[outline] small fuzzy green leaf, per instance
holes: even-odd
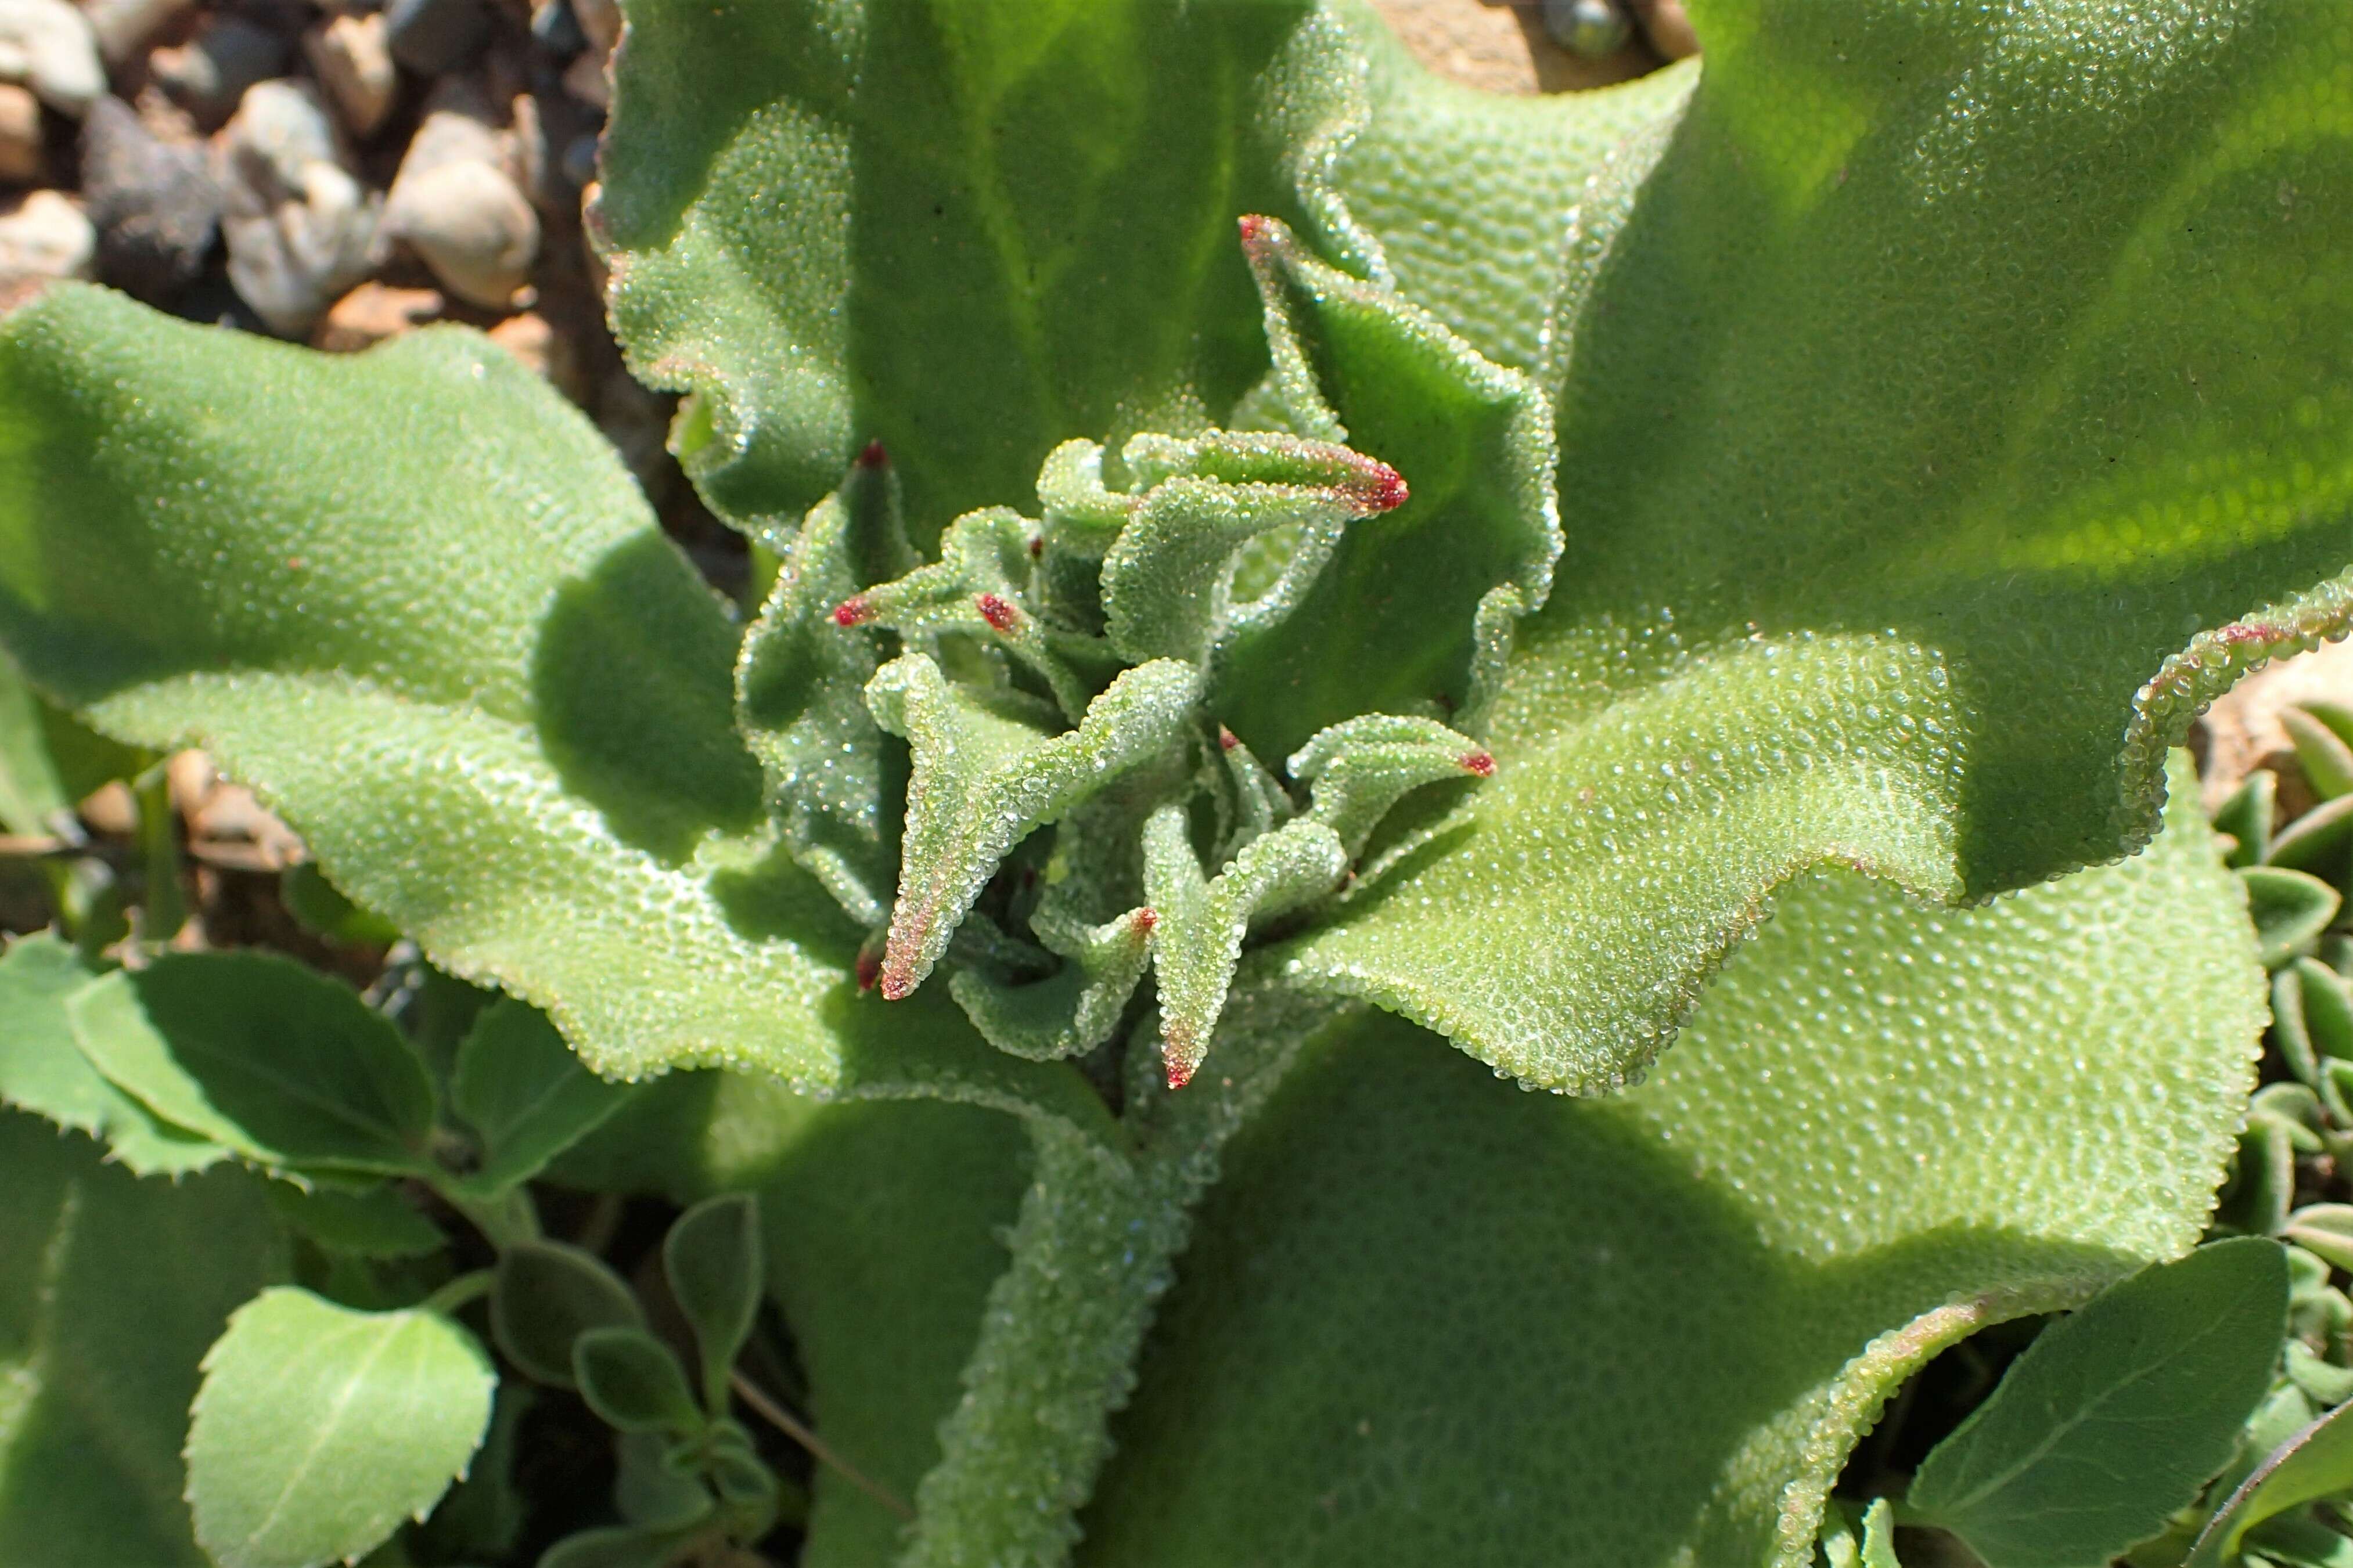
[[[2042,1334],[1963,1425],[1927,1456],[1914,1478],[1906,1501],[1924,1519],[1960,1535],[1990,1568],[2071,1568],[2108,1560],[2158,1531],[2232,1456],[2242,1424],[2270,1385],[2287,1307],[2288,1270],[2277,1243],[2250,1237],[2212,1243],[2178,1262],[2154,1266],[2109,1289]]]
[[[2202,1531],[2184,1568],[2222,1568],[2235,1562],[2249,1531],[2306,1502],[2353,1489],[2353,1404],[2327,1412],[2284,1440],[2241,1484]]]
[[[2297,978],[2302,1024],[2313,1050],[2321,1058],[2353,1059],[2353,988],[2339,973],[2315,960],[2297,958],[2287,968]]]
[[[1494,757],[1479,744],[1432,720],[1369,713],[1321,731],[1287,761],[1289,776],[1312,787],[1308,817],[1333,828],[1352,858],[1360,854],[1377,825],[1406,794],[1440,780],[1488,777],[1494,772]]]
[[[497,1376],[473,1335],[446,1317],[424,1310],[354,1312],[297,1288],[267,1289],[232,1315],[227,1331],[206,1355],[188,1437],[188,1495],[199,1540],[222,1568],[302,1568],[362,1556],[408,1519],[423,1518],[469,1465],[488,1427]]]
[[[599,1079],[572,1052],[544,1014],[510,997],[480,1013],[459,1048],[450,1086],[452,1106],[481,1138],[486,1158],[470,1180],[485,1195],[500,1194],[537,1173],[546,1163],[626,1104],[637,1087]]]
[[[272,1182],[268,1189],[273,1213],[291,1229],[324,1249],[362,1258],[385,1259],[427,1256],[445,1249],[449,1243],[443,1232],[406,1200],[396,1186],[385,1183],[353,1191],[320,1184],[307,1190],[284,1182]]]
[[[2282,709],[2278,719],[2293,744],[2302,769],[2314,792],[2325,801],[2353,793],[2353,747],[2330,726],[2297,706]]]
[[[979,506],[1022,504],[1040,463],[1058,442],[1220,415],[1261,376],[1268,362],[1249,275],[1229,237],[1240,212],[1302,216],[1289,164],[1307,151],[1289,133],[1308,93],[1267,103],[1254,81],[1316,24],[1305,0],[1188,7],[1151,0],[979,0],[947,7],[904,0],[724,8],[671,0],[631,0],[630,48],[616,61],[613,115],[595,222],[611,248],[616,331],[641,378],[695,395],[676,437],[691,476],[725,515],[797,514],[830,487],[863,440],[879,436],[905,468],[911,514],[928,528]]]
[[[1200,690],[1198,672],[1176,661],[1159,660],[1125,671],[1091,705],[1078,729],[1056,735],[1045,718],[944,678],[928,656],[910,652],[882,668],[868,689],[868,700],[883,728],[908,740],[914,754],[900,884],[881,972],[881,989],[889,1000],[907,996],[930,972],[975,899],[1007,852],[1033,828],[1055,820],[1120,775],[1169,747]]]
[[[813,509],[784,552],[776,579],[738,655],[735,670],[737,722],[764,772],[769,807],[796,861],[820,882],[855,922],[871,930],[885,923],[895,868],[903,767],[866,708],[862,692],[880,663],[874,637],[847,634],[835,618],[836,607],[881,577],[894,576],[914,565],[899,511],[897,478],[878,450],[855,465],[838,490]]]
[[[1213,878],[1205,878],[1192,848],[1181,806],[1156,811],[1147,825],[1145,842],[1146,890],[1159,919],[1154,933],[1154,962],[1159,987],[1163,1056],[1170,1087],[1180,1088],[1190,1079],[1207,1051],[1235,974],[1244,938],[1254,920],[1269,920],[1297,910],[1329,893],[1346,874],[1350,856],[1335,832],[1323,822],[1298,819],[1251,841]]]
[[[222,1144],[160,1120],[144,1105],[106,1079],[77,1045],[65,1001],[97,978],[70,946],[46,932],[18,938],[0,961],[0,1101],[42,1116],[57,1125],[96,1136],[136,1175],[176,1175],[206,1168],[231,1154]]]
[[[706,1404],[715,1413],[727,1409],[729,1372],[752,1330],[764,1287],[764,1265],[757,1199],[748,1192],[718,1195],[690,1209],[673,1224],[662,1245],[663,1268],[673,1297],[695,1334]]]
[[[682,1547],[692,1538],[692,1531],[659,1531],[626,1527],[606,1527],[572,1533],[554,1543],[539,1559],[535,1568],[669,1568]]]
[[[574,1346],[581,1335],[598,1327],[643,1328],[644,1313],[628,1285],[595,1255],[566,1244],[540,1241],[511,1246],[501,1254],[491,1298],[491,1321],[494,1342],[510,1362],[537,1382],[567,1388],[575,1386]]]
[[[2238,873],[2247,892],[2250,912],[2255,926],[2261,957],[2267,967],[2280,966],[2317,938],[2336,914],[2342,898],[2330,885],[2306,872],[2273,866],[2244,868]]]
[[[701,1429],[704,1420],[672,1351],[642,1329],[608,1325],[583,1331],[573,1343],[573,1379],[584,1398],[601,1419],[623,1433],[663,1431],[684,1436]]]
[[[616,1444],[617,1468],[614,1502],[624,1521],[640,1531],[668,1531],[684,1529],[709,1516],[715,1505],[712,1491],[697,1473],[701,1468],[691,1452],[681,1452],[681,1445],[652,1431],[624,1432]]]
[[[2341,796],[2310,810],[2285,826],[2271,842],[2263,858],[2264,865],[2297,870],[2334,873],[2342,868],[2348,858],[2348,846],[2353,846],[2353,804],[2348,804],[2348,797]]]
[[[166,955],[141,972],[111,973],[77,991],[65,1005],[77,1043],[99,1071],[163,1120],[225,1145],[245,1159],[273,1170],[421,1174],[431,1170],[424,1151],[434,1120],[435,1090],[425,1067],[393,1026],[341,983],[277,955],[251,952]]]
[[[196,1543],[185,1501],[182,1452],[201,1358],[237,1306],[287,1271],[286,1242],[263,1197],[263,1181],[233,1166],[168,1181],[136,1179],[119,1164],[102,1163],[100,1144],[14,1111],[0,1111],[0,1385],[6,1388],[5,1441],[0,1441],[0,1563],[53,1568],[214,1568]]]
[[[2227,862],[2235,868],[2264,862],[2270,850],[2278,777],[2267,769],[2258,768],[2253,771],[2212,815],[2216,830],[2234,839]]]
[[[1366,711],[1458,713],[1472,702],[1480,605],[1498,588],[1513,588],[1523,610],[1544,602],[1563,536],[1551,479],[1556,455],[1543,396],[1524,375],[1487,361],[1438,321],[1394,294],[1320,263],[1279,222],[1246,219],[1243,238],[1263,291],[1280,392],[1301,435],[1345,444],[1395,468],[1411,492],[1399,506],[1343,530],[1312,578],[1287,586],[1261,614],[1238,616],[1213,664],[1213,709],[1237,734],[1268,754],[1289,753],[1324,728]],[[1332,658],[1344,647],[1378,647],[1377,660]]]
[[[2283,1241],[2295,1244],[2320,1257],[2333,1267],[2353,1272],[2353,1205],[2326,1203],[2305,1205],[2291,1214],[2278,1234]]]
[[[1003,982],[976,968],[961,970],[950,978],[952,994],[980,1033],[996,1047],[1019,1057],[1043,1059],[1081,1055],[1109,1040],[1152,959],[1151,935],[1159,917],[1147,906],[1097,926],[1074,929],[1033,918],[1041,940],[1063,957],[1063,965],[1049,977],[1022,984]]]

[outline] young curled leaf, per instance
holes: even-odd
[[[1112,781],[1168,746],[1200,693],[1198,672],[1176,661],[1156,660],[1125,671],[1091,704],[1077,729],[1056,735],[1046,720],[997,695],[950,682],[931,657],[908,653],[881,668],[868,689],[868,702],[883,728],[910,741],[914,759],[899,887],[879,977],[882,994],[892,1001],[911,994],[938,962],[963,917],[1003,857],[1032,829],[1054,821]]]
[[[1440,780],[1492,777],[1496,765],[1493,755],[1475,742],[1432,720],[1370,713],[1324,729],[1290,758],[1287,766],[1293,779],[1311,784],[1310,817],[1333,828],[1353,859],[1381,819],[1406,793]]]
[[[1053,975],[1024,984],[1007,984],[976,968],[960,971],[951,980],[952,994],[989,1044],[1013,1055],[1040,1059],[1084,1054],[1111,1037],[1128,1002],[1150,963],[1157,911],[1142,906],[1102,925],[1072,929],[1039,916],[1032,922],[1041,940],[1065,959]]]
[[[1155,813],[1145,828],[1146,888],[1160,920],[1155,938],[1155,965],[1159,985],[1164,1056],[1169,1086],[1179,1089],[1189,1081],[1206,1053],[1239,963],[1241,946],[1252,922],[1295,910],[1332,891],[1346,875],[1350,857],[1335,832],[1322,822],[1298,819],[1248,844],[1215,878],[1205,878],[1195,857],[1182,807],[1171,805]]]

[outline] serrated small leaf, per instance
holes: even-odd
[[[914,753],[900,883],[880,977],[883,995],[894,1000],[910,994],[932,970],[971,903],[1006,853],[1033,828],[1054,821],[1126,772],[1176,744],[1201,686],[1197,670],[1175,661],[1160,660],[1124,671],[1092,704],[1078,729],[1057,734],[1044,715],[1023,712],[944,678],[930,657],[910,652],[881,668],[868,689],[868,700],[884,729],[908,739]]]
[[[65,1000],[98,977],[72,948],[47,932],[18,938],[0,961],[0,1100],[105,1142],[113,1156],[137,1175],[174,1175],[199,1171],[231,1156],[224,1145],[162,1121],[100,1073],[76,1043]]]
[[[2257,934],[2259,956],[2267,968],[2281,965],[2325,930],[2341,904],[2341,896],[2326,882],[2305,872],[2272,865],[2240,870]]]
[[[188,1438],[188,1491],[198,1539],[223,1568],[307,1568],[366,1553],[406,1520],[423,1517],[466,1469],[487,1430],[496,1375],[474,1336],[448,1319],[426,1310],[355,1312],[296,1288],[268,1289],[232,1316],[227,1330],[206,1354]]]
[[[362,1258],[385,1259],[427,1256],[448,1246],[448,1237],[388,1183],[353,1191],[322,1184],[306,1190],[283,1182],[272,1182],[268,1189],[272,1209],[290,1228],[323,1248]]]
[[[588,1330],[578,1336],[573,1346],[573,1378],[585,1401],[606,1423],[625,1433],[661,1431],[684,1436],[701,1429],[705,1419],[689,1387],[683,1369],[669,1347],[641,1329],[612,1326]]]
[[[537,1173],[546,1163],[626,1104],[638,1087],[598,1078],[568,1047],[544,1013],[510,997],[482,1011],[459,1047],[451,1084],[452,1107],[480,1135],[486,1153],[482,1166],[470,1177],[471,1185],[489,1194],[501,1194]]]
[[[1992,1395],[1920,1464],[1906,1500],[1920,1517],[1958,1534],[1990,1568],[2076,1568],[2107,1560],[2151,1534],[2231,1458],[2242,1426],[2270,1384],[2286,1310],[2289,1276],[2282,1249],[2271,1241],[2251,1237],[2213,1243],[2174,1263],[2152,1265],[2048,1329],[2011,1367]]]
[[[2290,706],[2280,710],[2279,721],[2294,746],[2300,765],[2314,792],[2325,801],[2353,793],[2353,748],[2330,726],[2299,706]]]
[[[2347,1405],[2323,1415],[2282,1442],[2235,1490],[2201,1531],[2185,1568],[2221,1568],[2233,1562],[2248,1531],[2306,1502],[2353,1489],[2353,1405]]]
[[[748,1192],[717,1195],[690,1209],[673,1224],[662,1245],[663,1268],[672,1294],[694,1332],[701,1365],[705,1403],[715,1415],[727,1408],[729,1373],[752,1328],[763,1293],[765,1274],[757,1199]]]
[[[580,1335],[597,1327],[643,1327],[644,1312],[626,1283],[596,1256],[567,1244],[542,1241],[512,1246],[501,1255],[491,1299],[491,1323],[496,1346],[515,1366],[538,1382],[569,1389],[575,1385],[573,1348]]]
[[[166,955],[139,973],[116,972],[76,992],[66,1004],[77,1044],[107,1079],[157,1115],[272,1169],[422,1174],[432,1171],[424,1151],[432,1125],[436,1092],[424,1066],[393,1026],[341,983],[277,955],[248,952]]]

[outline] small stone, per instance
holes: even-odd
[[[221,125],[235,111],[248,89],[280,74],[290,53],[285,39],[234,15],[217,15],[185,47],[157,48],[149,57],[150,73],[173,99],[186,108],[199,124],[208,129]]]
[[[211,247],[221,212],[221,194],[201,145],[165,142],[153,135],[131,107],[110,96],[97,101],[84,120],[80,140],[82,193],[99,233],[99,268],[103,279],[142,299],[159,302],[174,295],[197,276]]]
[[[366,139],[381,127],[393,108],[397,91],[397,77],[388,48],[386,21],[380,12],[361,16],[339,15],[304,36],[304,52],[315,74],[338,110],[346,129],[356,137]]]
[[[0,183],[29,183],[38,179],[44,163],[44,147],[38,101],[27,89],[12,84],[0,84]]]
[[[495,308],[508,304],[525,281],[539,242],[537,216],[508,174],[486,163],[469,161],[441,165],[411,181],[401,181],[397,199],[386,206],[387,226],[393,237],[409,243],[449,291],[472,303]]]
[[[599,109],[608,109],[611,96],[606,57],[590,50],[576,57],[565,67],[560,79],[565,90],[577,100]]]
[[[290,81],[270,81],[251,89],[216,145],[216,167],[225,199],[222,229],[229,252],[228,276],[238,294],[273,331],[286,337],[305,337],[332,302],[368,276],[380,259],[381,200],[362,188],[337,143],[333,128],[313,88]]]
[[[96,229],[79,205],[57,191],[37,189],[0,211],[0,280],[12,281],[26,279],[89,279],[94,275],[97,242]]]
[[[491,14],[482,0],[391,0],[385,9],[390,53],[400,65],[423,76],[438,76],[455,69],[473,58],[487,44],[491,27]]]
[[[77,120],[108,88],[91,26],[84,15],[64,0],[0,0],[0,82],[21,82],[49,106]]]
[[[189,7],[193,0],[82,0],[82,11],[90,22],[101,55],[109,63],[119,67],[132,60],[153,36]]]
[[[1617,53],[1631,37],[1631,20],[1614,0],[1543,0],[1541,14],[1546,31],[1561,47],[1586,59],[1599,59]]]
[[[501,321],[490,329],[488,336],[535,373],[549,381],[567,397],[578,403],[587,391],[569,341],[556,332],[548,321],[536,312],[523,312]]]
[[[312,346],[328,353],[353,353],[404,334],[439,317],[445,310],[444,297],[436,290],[396,288],[370,280],[347,293],[332,307],[312,338]]]
[[[452,77],[437,85],[426,102],[424,114],[403,155],[390,199],[399,201],[401,184],[445,164],[470,162],[483,163],[514,174],[511,141],[494,123],[491,101],[478,84],[463,77]]]

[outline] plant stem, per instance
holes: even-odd
[[[846,1462],[785,1407],[737,1371],[730,1371],[730,1384],[737,1395],[760,1415],[806,1449],[815,1459],[833,1468],[901,1518],[913,1520],[914,1510],[902,1500]]]
[[[474,1270],[456,1277],[430,1294],[421,1305],[424,1310],[448,1316],[473,1300],[488,1294],[494,1282],[495,1271],[487,1268]]]
[[[498,1200],[483,1199],[465,1193],[453,1180],[438,1177],[431,1179],[433,1190],[470,1223],[501,1253],[517,1243],[539,1239],[543,1236],[536,1211],[525,1192],[520,1186]]]

